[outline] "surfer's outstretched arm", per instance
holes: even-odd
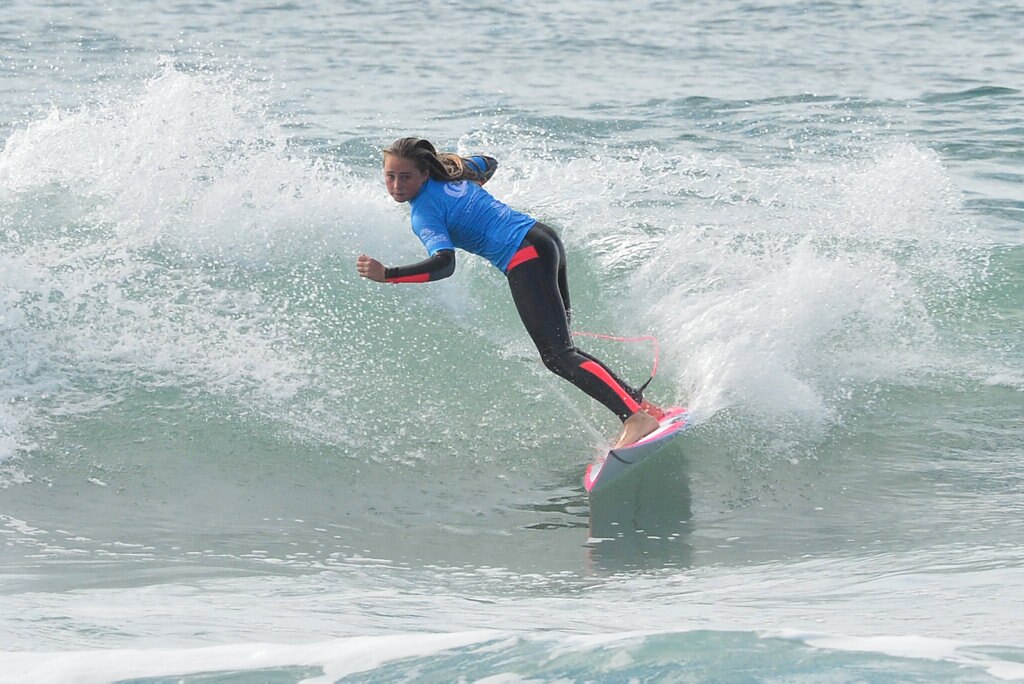
[[[441,250],[430,257],[420,262],[404,266],[392,267],[386,267],[379,261],[363,254],[357,259],[357,270],[362,277],[378,282],[403,283],[418,283],[434,281],[449,277],[454,273],[456,261],[454,250]]]

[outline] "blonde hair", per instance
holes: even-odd
[[[419,171],[428,173],[434,179],[444,181],[470,180],[479,182],[482,178],[480,173],[466,164],[466,160],[457,154],[449,153],[438,153],[433,145],[425,139],[408,137],[398,139],[382,151],[384,157],[393,156],[411,161]]]

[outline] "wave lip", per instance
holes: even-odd
[[[954,682],[974,670],[1004,681],[1024,678],[1024,665],[1013,660],[1013,651],[913,635],[860,637],[817,634],[792,630],[737,632],[695,628],[682,631],[644,631],[595,634],[528,634],[487,629],[452,633],[411,633],[349,637],[307,644],[253,643],[177,649],[120,649],[68,652],[0,653],[0,683],[30,681],[40,684],[99,684],[114,681],[156,682],[172,676],[183,682],[204,682],[217,675],[233,678],[264,677],[307,684],[324,684],[359,675],[391,681],[420,677],[451,681],[464,677],[495,682],[551,680],[578,677],[582,671],[597,678],[647,679],[675,676],[725,680],[754,670],[766,676],[787,677],[869,676],[882,671]]]
[[[353,637],[306,645],[289,645],[268,643],[216,646],[194,649],[161,649],[145,650],[127,649],[50,653],[0,653],[0,671],[14,673],[10,679],[0,674],[0,682],[35,682],[39,684],[88,684],[130,679],[184,676],[215,672],[235,673],[288,668],[320,668],[324,674],[302,679],[310,684],[332,682],[349,675],[374,669],[394,660],[429,656],[448,650],[495,640],[499,634],[491,630],[446,634],[409,634],[366,637]]]
[[[975,99],[1011,96],[1021,94],[1020,90],[1014,88],[986,85],[955,92],[937,93],[926,95],[921,98],[922,102],[933,104],[957,102]]]

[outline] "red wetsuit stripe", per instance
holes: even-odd
[[[510,271],[519,265],[525,262],[539,257],[536,247],[531,245],[520,249],[515,253],[508,266],[506,272]]]
[[[388,283],[424,283],[429,281],[429,273],[422,273],[424,274],[419,274],[386,279]]]
[[[636,412],[640,409],[640,405],[630,396],[625,391],[609,374],[601,365],[593,361],[585,361],[580,367],[594,375],[614,391],[617,396],[623,401],[631,414]]]

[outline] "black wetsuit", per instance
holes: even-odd
[[[569,327],[571,311],[567,280],[565,251],[560,239],[553,229],[538,221],[529,231],[506,272],[510,289],[519,314],[546,367],[571,382],[614,412],[623,420],[637,411],[642,400],[641,394],[619,378],[599,360],[575,347]]]
[[[512,296],[520,316],[546,367],[575,385],[608,408],[623,420],[640,409],[641,391],[631,387],[619,378],[599,360],[576,347],[569,329],[570,307],[564,246],[555,231],[544,224],[530,219],[533,223],[521,238],[517,237],[501,261],[492,257],[492,262],[506,273]],[[427,229],[417,233],[431,252],[426,260],[406,266],[386,268],[385,277],[388,282],[427,282],[449,277],[455,270],[455,247],[474,242],[474,224],[453,226],[440,224],[448,214],[440,212]],[[501,221],[511,212],[522,225],[523,216],[494,200],[493,206],[479,203],[472,205],[489,221]],[[431,189],[435,201],[454,204],[465,195],[464,189],[453,185],[447,194]],[[476,182],[487,182],[497,165],[492,158],[484,158],[488,160],[486,177]],[[460,245],[452,238],[453,234],[464,242]],[[449,213],[454,216],[460,215],[456,208]],[[414,216],[414,231],[418,227]]]

